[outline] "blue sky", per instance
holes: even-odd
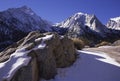
[[[102,21],[105,25],[106,23],[109,19],[110,18],[116,17],[120,16],[120,0],[0,0],[0,11],[7,10],[5,9],[16,7],[20,7],[24,5],[26,5],[31,8],[32,8],[34,12],[35,12],[41,17],[44,19],[48,20],[54,23],[63,21],[64,20],[70,16],[78,12],[81,12],[91,14],[95,14],[101,22]]]

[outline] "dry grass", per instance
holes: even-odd
[[[78,38],[72,38],[73,42],[74,42],[74,46],[78,49],[80,50],[80,49],[84,48],[85,44],[86,43],[82,42],[84,41]]]
[[[120,46],[109,46],[111,47],[107,47],[93,48],[89,48],[85,50],[96,52],[103,52],[107,54],[112,58],[113,58],[118,62],[120,63]]]
[[[108,45],[110,45],[110,43],[105,41],[102,41],[102,42],[96,45],[96,47]]]

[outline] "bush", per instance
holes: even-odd
[[[110,45],[110,43],[105,41],[102,41],[102,42],[96,45],[96,47],[108,45]]]
[[[74,46],[78,49],[80,50],[80,49],[84,48],[85,44],[81,39],[77,38],[72,38],[73,42],[74,42]]]

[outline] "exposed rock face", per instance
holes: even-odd
[[[22,39],[15,44],[7,48],[2,52],[0,54],[0,65],[5,62],[7,64],[3,66],[2,67],[7,67],[5,66],[10,64],[8,63],[12,60],[12,56],[15,55],[19,55],[13,57],[19,57],[18,59],[22,58],[24,56],[20,56],[22,55],[27,54],[26,58],[23,59],[31,58],[29,59],[28,64],[19,66],[20,67],[15,69],[18,69],[14,72],[12,73],[14,74],[9,76],[11,77],[7,77],[3,74],[4,75],[0,74],[0,81],[32,81],[39,81],[40,78],[49,79],[54,77],[57,73],[57,68],[70,66],[75,60],[76,59],[76,55],[74,45],[72,41],[66,37],[62,37],[55,33],[47,33],[41,34],[38,32],[31,32],[28,36]],[[1,67],[0,68],[0,73],[1,71],[6,69],[1,69]],[[4,80],[2,76],[6,77],[4,79]],[[20,55],[21,51],[23,54]],[[20,50],[18,49],[23,49],[25,50]],[[14,62],[13,64],[10,65],[14,65]],[[9,73],[9,69],[8,72],[6,73]]]

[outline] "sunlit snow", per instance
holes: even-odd
[[[109,19],[112,20],[116,22],[120,22],[120,17],[117,17]]]

